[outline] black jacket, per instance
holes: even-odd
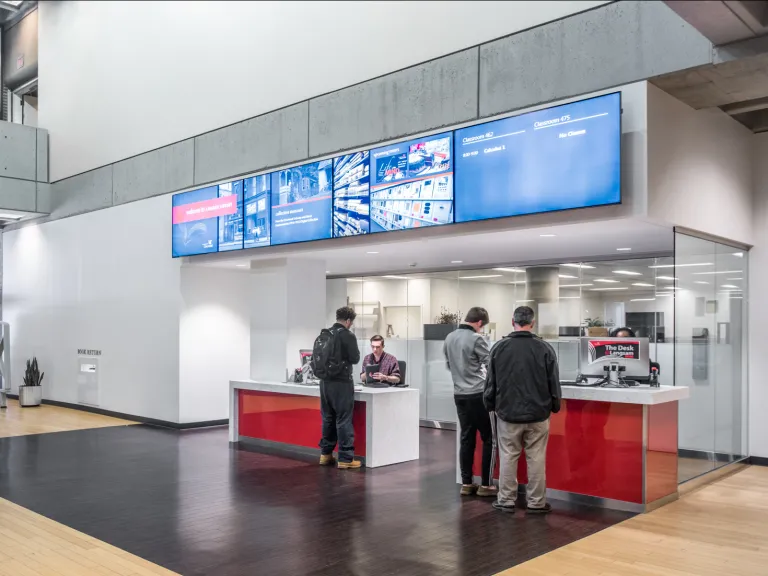
[[[336,333],[339,340],[339,352],[344,363],[342,374],[332,379],[333,381],[348,382],[354,382],[352,372],[352,367],[360,361],[360,352],[355,335],[341,324],[337,322],[332,326],[331,330]]]
[[[547,420],[552,412],[558,412],[560,408],[561,392],[558,363],[555,351],[549,344],[531,332],[519,331],[505,337],[491,349],[489,368],[484,390],[484,402],[488,412],[495,412],[500,419],[509,423],[535,423]]]

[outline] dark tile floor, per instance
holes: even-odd
[[[527,517],[521,511],[513,516],[494,512],[487,500],[460,499],[455,481],[455,432],[422,429],[420,461],[364,472],[346,472],[289,459],[228,448],[225,428],[181,432],[144,426],[130,426],[0,439],[0,496],[186,576],[213,576],[307,574],[316,575],[490,575],[622,521],[628,514],[553,502],[556,512],[546,517]]]

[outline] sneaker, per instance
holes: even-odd
[[[322,455],[320,456],[319,465],[322,466],[331,466],[335,464],[336,464],[336,460],[333,455],[334,454],[328,454],[326,455]]]
[[[337,465],[338,469],[357,470],[362,467],[362,462],[358,460],[348,461],[350,462],[339,461]]]
[[[478,490],[478,486],[474,484],[462,484],[460,491],[460,496],[470,496],[475,494]]]
[[[478,487],[476,494],[479,497],[493,497],[497,496],[498,490],[497,486],[482,486]]]
[[[546,514],[550,513],[552,509],[550,504],[546,503],[543,507],[535,508],[527,507],[526,511],[530,514]]]
[[[513,504],[509,505],[500,503],[497,499],[491,506],[495,509],[507,513],[515,513],[515,505]]]

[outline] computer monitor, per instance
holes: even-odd
[[[649,341],[648,337],[629,337],[623,338],[601,337],[581,337],[580,342],[580,369],[581,375],[590,378],[603,378],[608,375],[604,368],[614,363],[625,367],[625,371],[621,372],[621,378],[647,380],[650,374]]]

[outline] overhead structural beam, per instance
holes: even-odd
[[[764,0],[668,0],[664,3],[690,24],[715,45],[721,45],[767,34],[768,1]]]
[[[722,110],[730,115],[736,115],[761,110],[768,109],[768,97],[764,97],[747,101],[734,103],[721,106]]]

